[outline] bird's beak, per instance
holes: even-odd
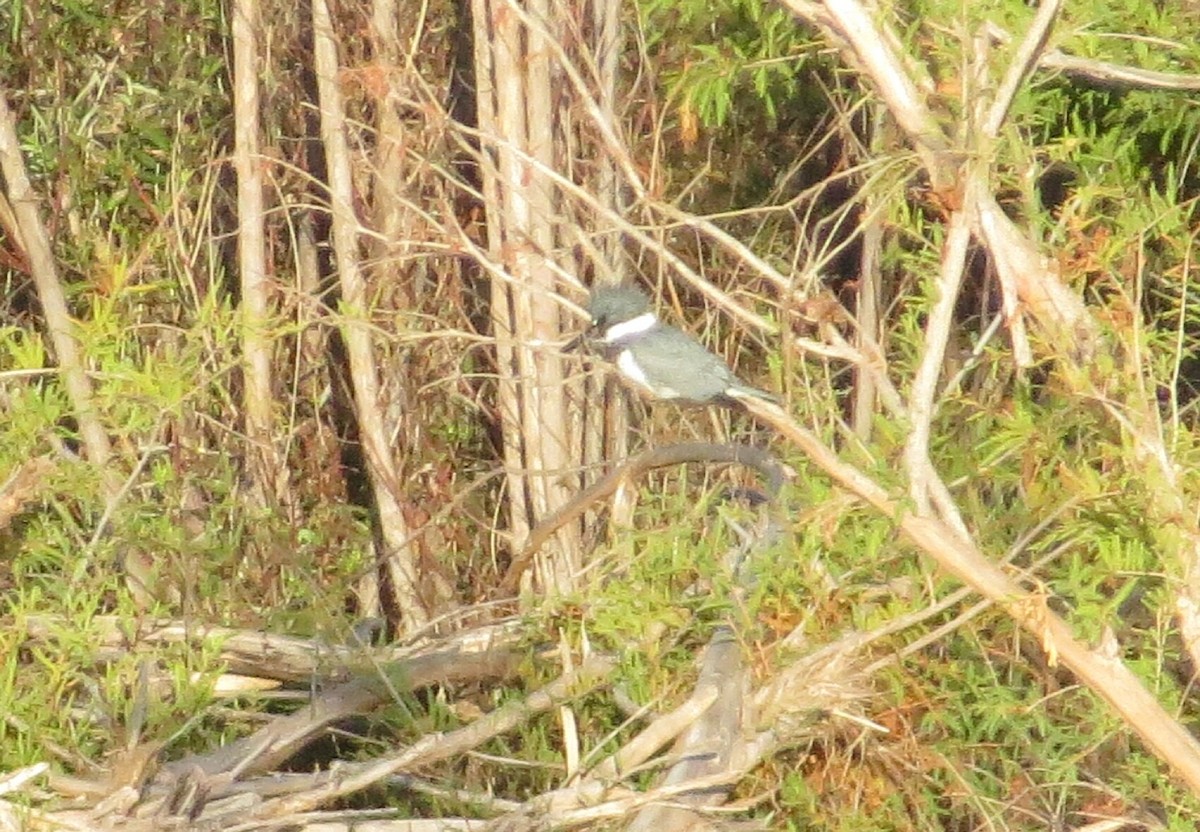
[[[590,351],[596,340],[596,333],[600,330],[596,322],[592,322],[576,336],[573,338],[562,347],[562,352]]]
[[[581,347],[585,346],[589,339],[588,331],[584,331],[565,344],[562,348],[562,352],[574,352],[580,350]]]

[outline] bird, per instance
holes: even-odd
[[[600,285],[592,289],[586,308],[592,324],[583,340],[596,347],[603,356],[614,363],[621,377],[650,399],[694,406],[718,405],[733,406],[751,397],[775,403],[777,397],[741,382],[724,361],[684,331],[661,322],[654,312],[649,297],[636,287],[629,285]]]

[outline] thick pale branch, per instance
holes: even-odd
[[[428,735],[412,745],[391,756],[364,763],[349,763],[319,778],[320,785],[305,793],[267,801],[253,813],[257,817],[272,817],[310,810],[373,785],[393,774],[451,759],[472,749],[492,738],[512,730],[535,716],[571,699],[584,695],[604,682],[615,668],[611,661],[599,656],[592,656],[576,671],[565,675],[520,701],[504,705],[468,726],[448,733]]]
[[[711,686],[697,688],[685,702],[677,708],[657,718],[646,728],[612,755],[604,759],[592,769],[584,780],[584,784],[593,781],[606,787],[631,775],[657,751],[682,733],[708,710],[719,697],[720,691]]]
[[[324,733],[332,725],[354,716],[369,714],[400,695],[435,684],[481,682],[504,678],[512,674],[519,665],[522,655],[513,645],[503,645],[494,650],[468,653],[454,649],[434,652],[362,671],[359,678],[324,691],[306,707],[291,714],[276,717],[253,734],[209,753],[191,756],[169,764],[163,771],[167,777],[189,777],[201,773],[212,777],[229,773],[232,777],[208,788],[214,798],[233,779],[275,770]]]
[[[515,546],[522,547],[531,524],[550,514],[570,498],[582,453],[577,402],[583,386],[567,377],[563,356],[543,346],[562,338],[558,293],[562,268],[554,261],[562,243],[559,227],[562,195],[556,171],[567,163],[559,157],[556,140],[566,128],[556,109],[550,83],[566,57],[552,63],[561,34],[548,29],[559,16],[548,0],[521,5],[508,0],[491,0],[475,4],[475,14],[487,22],[486,41],[476,40],[476,73],[481,92],[480,131],[486,149],[478,156],[487,199],[488,245],[492,261],[503,265],[504,277],[492,280],[490,313],[496,344],[500,422],[507,471],[509,531]],[[568,592],[582,560],[581,528],[566,525],[555,533],[555,544],[537,563],[542,588]]]
[[[600,101],[592,92],[577,64],[562,45],[562,39],[549,32],[543,23],[523,10],[522,4],[505,0],[507,10],[527,28],[531,36],[536,36],[540,47],[556,58],[554,66],[570,83],[574,99],[586,112],[602,143],[605,162],[614,165],[624,176],[625,182],[639,200],[646,196],[647,188],[625,143],[616,131],[604,86],[599,89]],[[615,64],[617,58],[615,22],[610,22],[611,29],[600,33],[597,49],[600,60]],[[598,3],[597,5],[615,10],[619,5],[612,3]],[[612,12],[598,11],[598,15],[608,17]],[[613,73],[616,68],[609,66],[606,71]]]
[[[237,173],[238,265],[242,299],[243,327],[245,430],[250,459],[249,472],[255,484],[250,490],[253,499],[264,505],[269,492],[273,497],[285,496],[286,468],[275,452],[272,436],[272,401],[271,343],[269,336],[270,289],[267,277],[263,185],[259,145],[259,103],[257,46],[258,8],[256,0],[237,0],[232,11],[234,74],[234,163]]]
[[[886,24],[876,22],[856,0],[831,0],[819,9],[797,0],[779,0],[785,6],[826,31],[835,40],[849,44],[851,60],[870,77],[893,116],[920,153],[922,161],[935,186],[948,185],[957,174],[957,164],[947,164],[953,156],[966,157],[966,147],[952,153],[900,57],[895,38]],[[1092,327],[1082,303],[1058,278],[1038,254],[1032,243],[1024,239],[990,196],[980,199],[976,232],[990,248],[1001,280],[1058,342],[1065,343],[1070,352],[1085,356],[1092,348]],[[1006,78],[1002,95],[996,99],[986,120],[987,128],[997,130],[1008,108],[1008,101],[1028,72],[1030,59],[1041,50],[1057,10],[1055,2],[1048,0],[1039,13]],[[1012,317],[1018,310],[1012,309],[1009,324],[1016,325]]]
[[[1037,62],[1037,69],[1060,72],[1081,84],[1113,89],[1130,90],[1191,92],[1200,91],[1200,75],[1162,72],[1070,55],[1054,48],[1041,54]],[[988,24],[987,29],[989,35],[998,41],[1006,43],[1012,40],[1011,34],[995,24]]]
[[[429,620],[417,589],[419,578],[409,530],[397,497],[401,485],[382,416],[379,382],[370,331],[364,324],[367,314],[367,292],[358,261],[358,224],[353,208],[353,189],[348,148],[344,128],[344,107],[337,79],[339,65],[333,27],[325,0],[316,0],[312,3],[314,54],[320,109],[320,127],[328,168],[334,256],[342,295],[343,330],[354,388],[356,415],[385,547],[384,562],[390,572],[395,601],[405,614],[404,626],[411,632]]]
[[[89,623],[94,632],[93,659],[98,662],[120,662],[140,653],[148,654],[171,645],[187,645],[196,651],[209,650],[218,645],[216,659],[228,672],[296,683],[343,683],[367,668],[376,668],[425,654],[432,646],[416,649],[399,645],[371,647],[251,630],[228,628],[174,620],[139,620],[135,626],[115,616],[97,616]],[[439,639],[435,648],[470,653],[512,646],[521,638],[514,621],[458,632],[452,637]],[[32,616],[24,620],[25,636],[33,642],[50,642],[68,622],[58,616]]]
[[[1061,282],[1050,260],[1041,255],[1032,241],[1025,237],[1003,211],[990,193],[985,193],[978,202],[977,217],[977,232],[987,247],[1007,298],[1019,298],[1024,307],[1011,309],[1010,315],[1028,311],[1047,333],[1048,340],[1059,345],[1067,356],[1075,360],[1086,362],[1095,347],[1095,325],[1080,297]]]
[[[1037,638],[1051,660],[1060,660],[1090,689],[1104,699],[1159,758],[1172,767],[1194,792],[1200,793],[1200,743],[1162,707],[1112,649],[1093,652],[1075,638],[1067,625],[1047,605],[1044,598],[1025,590],[996,566],[972,543],[943,522],[913,515],[868,476],[839,458],[837,454],[773,403],[749,399],[745,404],[754,416],[794,443],[837,483],[894,520],[906,537],[938,565],[1004,609],[1018,623]]]
[[[79,426],[79,431],[90,462],[99,470],[107,500],[114,500],[121,490],[121,477],[111,464],[112,451],[109,438],[94,407],[92,386],[79,347],[47,232],[38,211],[38,201],[29,180],[21,152],[14,118],[7,105],[7,92],[0,86],[0,171],[7,186],[7,194],[36,287],[59,368]]]
[[[931,178],[935,189],[941,190],[952,186],[956,164],[948,152],[950,148],[945,133],[926,105],[920,90],[899,51],[898,40],[887,25],[876,21],[867,8],[855,0],[827,0],[819,8],[801,0],[780,0],[781,4],[803,19],[821,28],[833,42],[847,44],[846,57],[871,80],[899,125],[915,148]]]
[[[1160,72],[1073,56],[1053,49],[1041,57],[1040,66],[1045,69],[1057,70],[1078,81],[1096,86],[1123,89],[1193,92],[1200,91],[1200,76]]]
[[[708,778],[727,784],[727,788],[708,788],[680,796],[680,805],[653,803],[643,808],[628,826],[629,832],[681,832],[694,828],[698,818],[696,810],[703,807],[719,805],[726,800],[729,788],[755,761],[748,744],[754,719],[749,695],[750,681],[739,641],[730,627],[720,627],[710,641],[701,664],[700,687],[719,691],[719,698],[680,737],[675,749],[680,759],[671,767],[661,785],[670,788]]]

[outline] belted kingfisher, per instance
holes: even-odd
[[[591,319],[591,332],[585,340],[597,345],[606,358],[614,362],[622,377],[653,399],[696,405],[716,404],[733,405],[740,399],[755,398],[775,402],[775,397],[741,382],[725,362],[685,332],[660,322],[652,309],[649,298],[634,286],[605,286],[593,287],[587,306]]]

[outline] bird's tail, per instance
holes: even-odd
[[[781,403],[779,397],[775,395],[762,390],[745,385],[738,384],[729,387],[725,392],[726,397],[734,400],[755,399],[766,401],[777,405]]]

